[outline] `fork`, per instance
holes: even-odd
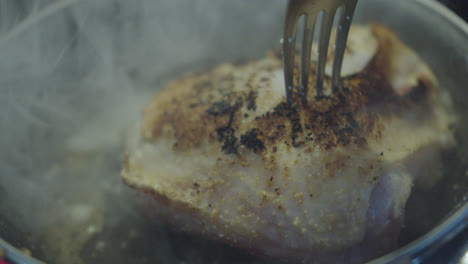
[[[315,24],[320,13],[323,12],[323,18],[320,31],[318,51],[318,58],[316,76],[316,97],[321,98],[323,91],[324,74],[330,37],[336,12],[342,6],[342,11],[338,23],[333,66],[332,71],[332,91],[336,91],[339,85],[341,69],[348,35],[357,0],[289,0],[285,22],[283,44],[284,66],[284,74],[286,89],[287,104],[291,105],[292,101],[294,62],[296,50],[296,36],[298,20],[303,14],[305,17],[305,24],[302,47],[299,94],[305,100],[307,95],[312,43],[313,39]]]

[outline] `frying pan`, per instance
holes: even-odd
[[[282,0],[232,1],[207,0],[191,1],[184,0],[86,1],[63,0],[59,1],[5,1],[0,2],[0,249],[4,249],[7,258],[15,263],[172,263],[262,263],[269,260],[189,235],[168,230],[160,223],[147,219],[140,211],[130,190],[120,182],[119,173],[126,139],[144,104],[168,81],[186,72],[210,67],[222,61],[261,57],[266,50],[279,47],[285,4]],[[360,0],[354,22],[380,21],[394,29],[402,40],[418,52],[434,71],[443,89],[448,89],[455,101],[455,107],[462,120],[455,128],[458,144],[456,149],[444,155],[444,178],[431,190],[414,190],[407,204],[405,225],[400,240],[401,248],[371,263],[418,263],[463,230],[468,221],[468,107],[465,102],[468,97],[468,25],[443,6],[431,0]],[[19,250],[26,248],[33,254],[31,258]]]

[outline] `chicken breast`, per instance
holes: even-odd
[[[310,90],[305,103],[295,89],[293,106],[286,105],[281,55],[273,52],[264,58],[242,64],[225,63],[203,73],[193,73],[171,83],[154,97],[144,110],[140,130],[129,146],[122,173],[124,182],[149,198],[155,213],[167,219],[179,229],[227,242],[263,255],[312,263],[360,263],[395,248],[404,213],[404,209],[414,181],[428,188],[440,177],[440,151],[453,145],[454,139],[449,127],[455,120],[450,109],[450,98],[440,89],[428,66],[389,29],[379,24],[352,26],[343,67],[343,83],[339,91],[331,94],[329,78],[325,80],[326,97],[314,98],[315,68],[311,67]]]

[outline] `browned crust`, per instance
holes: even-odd
[[[427,99],[431,88],[429,81],[420,80],[419,85],[406,94],[398,95],[391,86],[388,77],[393,44],[398,37],[385,26],[374,24],[372,28],[379,44],[379,49],[369,65],[361,73],[345,78],[341,89],[328,97],[314,98],[315,90],[310,89],[307,101],[300,100],[297,94],[297,86],[293,88],[294,98],[292,106],[286,105],[285,100],[263,115],[249,122],[241,122],[248,118],[239,110],[244,107],[251,111],[256,111],[256,99],[258,87],[247,81],[245,91],[235,92],[233,88],[236,81],[233,74],[229,72],[221,74],[211,71],[198,76],[189,76],[173,82],[157,95],[145,110],[142,130],[144,140],[156,141],[160,138],[174,139],[174,150],[184,150],[200,146],[200,144],[219,142],[222,151],[227,154],[236,154],[241,145],[256,153],[275,152],[276,146],[283,144],[288,148],[304,148],[311,151],[317,148],[327,150],[337,147],[347,147],[351,145],[357,148],[365,148],[370,138],[378,140],[382,136],[383,120],[388,117],[398,115],[403,112]],[[272,71],[280,68],[282,64],[280,57],[269,54],[273,66],[265,66],[257,71]],[[316,70],[312,67],[309,87],[314,87]],[[256,62],[249,62],[242,66],[232,66],[240,69]],[[296,83],[299,77],[297,71],[295,77]],[[329,85],[329,80],[325,80],[325,86]]]

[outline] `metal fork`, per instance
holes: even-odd
[[[330,37],[333,25],[335,15],[338,9],[342,6],[342,12],[338,22],[338,26],[335,46],[335,52],[332,73],[332,91],[336,91],[339,85],[341,69],[344,54],[348,35],[357,0],[289,0],[285,22],[283,44],[284,66],[284,72],[287,101],[290,106],[292,102],[294,59],[296,51],[296,35],[298,20],[303,14],[305,17],[305,26],[303,38],[301,61],[300,82],[300,94],[305,101],[306,95],[307,97],[311,50],[315,26],[317,19],[322,10],[324,14],[320,32],[319,40],[318,59],[316,77],[316,85],[317,97],[322,97],[324,74]]]

